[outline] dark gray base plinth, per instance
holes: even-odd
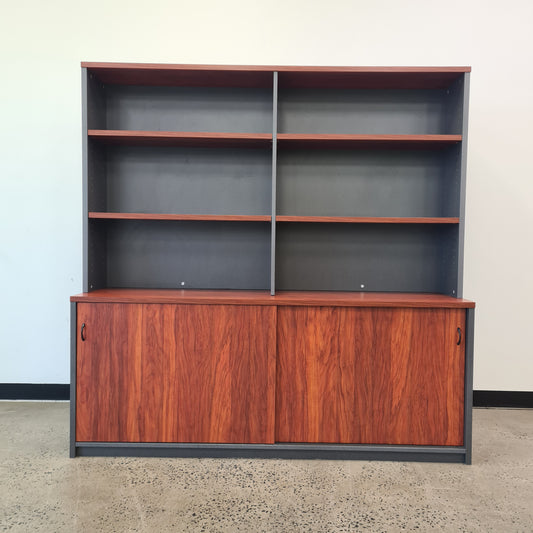
[[[312,459],[351,460],[417,461],[422,462],[465,463],[467,456],[466,449],[462,447],[374,445],[327,445],[305,444],[273,444],[269,445],[253,444],[196,444],[152,443],[141,444],[133,443],[97,443],[77,442],[75,450],[75,456],[125,456],[144,457],[249,458]]]

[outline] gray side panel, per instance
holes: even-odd
[[[271,215],[271,152],[266,149],[177,148],[116,146],[108,148],[107,169],[107,210],[114,212],[169,213],[257,215]]]
[[[223,444],[165,444],[93,443],[77,442],[79,456],[116,456],[171,457],[268,458],[301,459],[356,460],[416,461],[427,462],[459,463],[465,460],[465,448],[427,446],[340,445],[289,444],[257,445]]]
[[[463,139],[461,145],[461,173],[460,215],[459,237],[458,250],[458,278],[457,297],[463,297],[463,291],[464,252],[465,220],[466,192],[466,180],[467,158],[468,130],[469,94],[470,73],[464,73],[463,106],[462,131]]]
[[[466,449],[465,463],[472,464],[472,418],[473,396],[473,368],[474,346],[474,335],[475,309],[471,308],[466,310],[465,355],[465,392],[464,433],[464,445]]]
[[[107,287],[158,288],[250,289],[268,289],[270,278],[269,260],[270,248],[270,227],[267,222],[141,221],[124,221],[116,220],[103,223],[107,233]]]
[[[71,458],[76,456],[76,386],[77,364],[77,304],[71,301],[70,306],[70,427],[69,450],[69,454]]]
[[[89,284],[88,264],[89,260],[88,247],[88,189],[88,138],[87,134],[88,124],[87,82],[87,69],[82,67],[82,77],[81,81],[82,93],[82,221],[83,243],[83,291],[87,293]]]
[[[279,132],[288,133],[327,133],[350,134],[446,134],[448,124],[446,94],[446,90],[349,90],[283,89],[279,95]]]
[[[275,276],[276,254],[276,215],[277,209],[276,205],[277,193],[277,127],[278,105],[278,72],[273,72],[273,115],[272,134],[273,138],[272,151],[272,166],[271,201],[271,251],[270,255],[271,261],[271,276],[270,285],[271,295],[275,295]]]
[[[458,165],[458,152],[455,146],[444,150],[413,150],[409,151],[393,150],[281,150],[278,157],[278,214],[289,215],[357,216],[459,217],[459,182],[454,179],[455,170]]]
[[[455,272],[457,239],[457,227],[445,225],[375,224],[278,223],[277,234],[277,287],[281,290],[309,290],[423,292],[450,294],[455,285],[451,272]]]
[[[267,89],[215,88],[167,87],[123,86],[107,86],[107,129],[168,131],[207,131],[271,133],[272,92]]]

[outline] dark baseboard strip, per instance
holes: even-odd
[[[39,384],[17,383],[0,383],[0,400],[69,400],[70,396],[70,384]]]
[[[491,391],[473,390],[473,407],[479,407],[533,408],[533,391]]]
[[[0,383],[0,400],[69,400],[70,394],[70,384],[38,384],[16,383]],[[533,408],[533,391],[493,391],[473,390],[473,407],[503,407],[526,408]]]

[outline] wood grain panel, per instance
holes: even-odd
[[[79,343],[78,368],[77,441],[134,442],[174,442],[245,443],[274,442],[275,367],[275,307],[144,304],[78,304],[79,323],[86,322],[87,340]]]
[[[100,289],[70,297],[72,302],[103,303],[154,303],[213,304],[259,305],[282,306],[292,305],[301,306],[379,307],[393,308],[397,307],[434,308],[475,308],[475,303],[469,300],[438,294],[410,293],[348,292],[314,291],[281,291],[272,297],[268,291],[254,290],[208,290],[140,289]]]
[[[276,440],[282,442],[304,442],[384,444],[461,445],[463,441],[464,347],[456,345],[457,327],[464,329],[464,311],[448,309],[390,309],[314,307],[284,307],[278,309]]]
[[[140,359],[142,304],[84,304],[77,304],[78,339],[77,370],[76,441],[120,441],[127,433],[134,439],[139,436],[135,410],[131,407],[141,404],[141,374],[139,365]],[[85,324],[84,334],[86,341],[79,339],[81,324]]]

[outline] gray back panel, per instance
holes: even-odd
[[[446,90],[354,90],[338,89],[320,90],[284,89],[279,92],[279,132],[288,133],[326,133],[349,134],[435,134],[456,133],[447,129],[449,123],[447,119]]]
[[[271,215],[271,150],[244,149],[137,147],[108,147],[107,168],[107,210],[121,212],[208,214]]]
[[[107,278],[107,247],[105,229],[105,222],[93,220],[87,220],[88,232],[87,240],[88,244],[87,279],[87,287],[83,287],[85,292],[108,287]]]
[[[143,221],[109,221],[104,225],[107,236],[107,287],[156,288],[250,289],[268,289],[270,278],[269,260],[270,246],[270,223]]]
[[[290,215],[355,216],[399,216],[414,217],[459,216],[458,150],[454,147],[446,150],[385,151],[381,150],[281,150],[278,155],[278,193],[277,198],[278,214]]]
[[[169,131],[207,131],[271,133],[272,121],[272,91],[267,89],[215,88],[120,86],[111,85],[106,88],[107,101],[107,129]]]
[[[437,225],[283,223],[278,223],[277,234],[277,244],[276,287],[280,290],[311,290],[425,292],[450,294],[456,287],[456,279],[452,279],[457,259],[457,227]]]

